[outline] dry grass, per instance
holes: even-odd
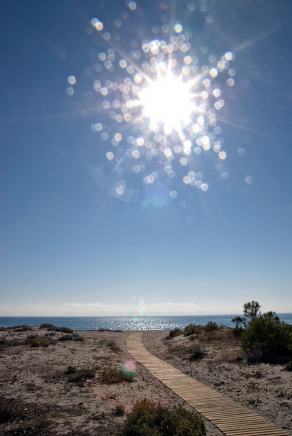
[[[35,348],[40,347],[48,347],[48,346],[53,344],[55,342],[49,337],[40,336],[34,335],[30,335],[29,337],[28,335],[25,341],[25,344],[30,346],[31,347]]]
[[[111,367],[104,370],[101,375],[100,380],[103,384],[114,384],[124,382],[124,381],[131,382],[134,380],[135,373],[132,371],[127,370],[121,367],[117,368],[118,367]]]
[[[95,368],[86,368],[76,369],[75,367],[69,366],[68,366],[65,372],[65,374],[67,377],[68,382],[71,382],[82,385],[86,382],[86,380],[95,378],[96,370]]]

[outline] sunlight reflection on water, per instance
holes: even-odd
[[[37,326],[43,323],[50,323],[59,326],[64,326],[78,330],[91,330],[106,329],[111,330],[134,331],[167,330],[177,327],[182,328],[191,323],[205,325],[209,321],[213,321],[221,325],[232,326],[231,320],[236,314],[226,315],[176,316],[165,316],[161,317],[157,316],[129,317],[45,317],[0,317],[0,326],[5,327],[9,327],[17,325],[26,325]],[[279,314],[282,321],[292,324],[292,314]]]

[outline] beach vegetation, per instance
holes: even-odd
[[[32,327],[27,325],[14,325],[16,326],[4,327],[0,327],[0,331],[9,331],[13,330],[19,332],[23,331],[27,331],[32,330]]]
[[[198,326],[196,326],[196,325],[192,323],[188,325],[184,328],[183,333],[184,336],[189,336],[198,332]]]
[[[256,301],[253,300],[244,304],[244,307],[243,312],[245,317],[250,321],[254,320],[259,314],[260,316],[260,309],[261,305]]]
[[[125,409],[123,405],[119,404],[115,407],[114,411],[114,415],[119,417],[120,416],[124,416],[125,414]]]
[[[77,333],[71,333],[73,334],[67,333],[60,337],[60,341],[78,341],[83,342],[84,340],[84,338]]]
[[[172,435],[187,436],[203,436],[206,434],[204,424],[202,419],[199,415],[192,411],[187,410],[180,406],[179,407],[167,408],[145,399],[138,402],[134,405],[132,412],[127,415],[123,432],[124,436],[168,436]]]
[[[77,369],[73,366],[68,366],[65,371],[65,375],[69,375],[75,373],[76,373]]]
[[[57,333],[58,332],[64,333],[71,334],[74,332],[73,329],[66,327],[57,327],[54,329]]]
[[[243,330],[247,327],[250,322],[257,318],[260,314],[260,304],[256,301],[252,300],[252,301],[245,303],[243,307],[243,316],[237,316],[232,319],[232,321],[235,325],[235,327],[234,332],[236,336],[240,336]]]
[[[95,378],[96,373],[96,369],[94,368],[84,368],[78,369],[72,366],[68,366],[66,370],[65,371],[65,376],[66,374],[68,382],[73,382],[77,384],[84,384],[86,380]]]
[[[220,328],[220,327],[216,322],[210,321],[206,324],[205,329],[205,331],[210,331],[219,330]]]
[[[207,353],[206,352],[198,343],[194,343],[190,349],[190,354],[189,359],[192,361],[198,360],[206,356]]]
[[[107,384],[113,384],[120,383],[125,381],[129,382],[133,382],[136,374],[135,371],[130,370],[125,367],[124,365],[121,365],[117,367],[109,367],[104,370],[101,375],[100,379],[102,383]]]
[[[2,338],[0,338],[0,347],[11,347],[19,345],[23,345],[23,341],[22,340],[8,339],[4,337]]]
[[[25,340],[25,344],[30,346],[31,347],[35,348],[40,347],[47,347],[55,342],[49,337],[40,336],[34,335],[28,335]]]
[[[56,326],[52,325],[54,324],[46,323],[42,323],[39,327],[40,329],[55,330]]]
[[[170,329],[169,335],[168,333],[167,339],[171,339],[175,337],[179,336],[183,334],[183,331],[179,328],[175,328],[171,330]]]
[[[39,326],[40,329],[44,329],[52,331],[64,333],[69,333],[67,334],[73,333],[73,330],[71,328],[65,327],[59,327],[49,323],[44,323]]]
[[[234,323],[235,323],[235,327],[233,330],[235,336],[241,336],[243,330],[246,326],[246,320],[245,318],[240,316],[237,316],[232,319],[233,324]]]
[[[121,349],[116,342],[117,341],[112,340],[108,340],[106,343],[106,344],[113,352],[117,353],[121,352]]]
[[[292,371],[292,361],[289,361],[286,366],[286,370],[288,371]]]
[[[292,354],[292,326],[286,323],[280,321],[279,317],[273,312],[266,312],[268,313],[261,314],[251,320],[242,334],[243,346],[247,353],[248,360],[251,362],[265,361],[270,362],[276,362],[289,359]]]
[[[23,417],[23,414],[22,409],[19,404],[15,399],[6,398],[4,397],[0,397],[0,424],[11,422],[15,420],[20,417]]]

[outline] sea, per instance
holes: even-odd
[[[233,326],[232,320],[237,314],[231,314],[227,315],[208,315],[186,316],[142,316],[132,317],[128,316],[116,317],[0,317],[0,327],[10,327],[20,325],[38,326],[44,323],[49,323],[61,327],[68,327],[76,330],[91,331],[103,329],[107,330],[136,331],[165,330],[176,328],[182,328],[191,323],[202,325],[206,325],[210,321],[216,322],[219,325],[230,327]],[[283,313],[278,315],[282,321],[292,324],[292,313]]]

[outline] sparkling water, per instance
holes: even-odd
[[[177,327],[182,328],[191,323],[204,325],[211,321],[215,322],[220,325],[228,326],[229,327],[233,326],[232,319],[236,314],[230,315],[214,315],[180,316],[154,316],[132,317],[128,316],[118,317],[0,317],[0,327],[11,327],[17,325],[23,325],[38,326],[43,323],[49,323],[58,326],[65,326],[77,330],[94,330],[103,329],[129,331],[148,330],[168,330]],[[292,313],[278,314],[282,320],[292,325]]]

